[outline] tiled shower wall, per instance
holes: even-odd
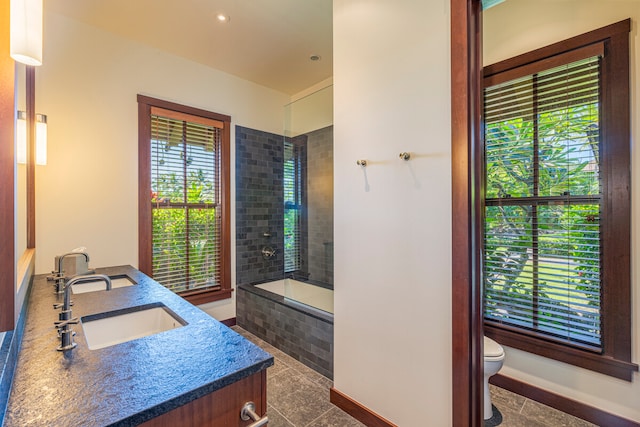
[[[308,260],[309,278],[333,286],[333,126],[329,126],[307,134],[307,182],[308,224]]]
[[[333,374],[333,322],[331,316],[313,316],[284,304],[284,298],[271,295],[270,299],[263,296],[269,293],[244,284],[282,279],[284,275],[284,245],[283,136],[237,126],[236,131],[236,265],[237,301],[236,314],[237,324],[326,376],[331,378]],[[327,242],[330,246],[332,260],[333,199],[332,195],[333,187],[332,127],[309,133],[309,142],[315,140],[318,146],[313,148],[315,160],[308,160],[308,186],[309,240],[320,239],[318,244],[309,243],[309,266],[312,279],[332,284],[333,271],[327,262]],[[267,245],[276,249],[276,256],[265,260],[260,251]],[[319,225],[310,225],[316,221]]]
[[[236,283],[241,284],[284,278],[283,223],[284,210],[283,185],[283,136],[236,125]],[[305,244],[302,253],[304,269],[310,273],[309,278],[333,286],[333,125],[307,134],[307,159],[305,163],[307,170],[307,198],[308,232],[303,240]],[[261,249],[268,246],[276,250],[276,255],[269,259],[263,259]],[[266,232],[271,237],[265,237]]]
[[[243,127],[236,125],[236,283],[241,284],[282,279],[284,275],[283,231],[284,227],[283,164],[283,136]],[[275,257],[264,259],[261,252],[262,248],[268,246],[276,250]]]

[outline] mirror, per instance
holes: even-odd
[[[17,263],[20,260],[27,249],[27,165],[22,163],[17,163],[16,186],[16,226],[15,237],[16,241],[15,248],[15,259]],[[26,111],[26,66],[16,62],[15,76],[16,86],[15,85],[16,108],[19,111]],[[18,132],[18,125],[16,125],[16,135]]]
[[[284,275],[333,289],[333,86],[328,86],[301,98],[285,106],[284,147]]]

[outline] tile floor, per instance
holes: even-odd
[[[269,419],[268,427],[358,427],[365,426],[329,402],[329,390],[332,385],[332,381],[289,356],[283,352],[241,328],[235,325],[232,329],[244,336],[274,356],[274,365],[267,370],[267,412]]]
[[[486,426],[515,427],[591,427],[595,425],[524,397],[494,386],[490,384],[490,391],[492,398],[492,403],[498,408],[500,415],[496,416],[484,424]]]
[[[311,369],[276,348],[239,327],[235,325],[232,329],[241,334],[274,356],[274,365],[267,370],[267,412],[270,420],[269,427],[360,427],[365,426],[329,402],[329,389],[332,385],[332,381]],[[491,385],[492,402],[499,409],[499,413],[484,426],[518,427],[592,427],[592,424],[503,389]]]

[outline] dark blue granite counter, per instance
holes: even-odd
[[[74,325],[76,348],[65,353],[55,350],[60,342],[53,324],[59,314],[51,305],[63,299],[53,293],[53,287],[43,274],[34,278],[28,303],[25,329],[5,418],[4,426],[132,426],[153,418],[267,368],[273,364],[273,357],[205,313],[130,266],[97,269],[96,273],[112,276],[128,275],[137,285],[105,291],[72,294],[74,317],[78,317],[157,302],[161,302],[189,324],[183,327],[97,350],[88,350],[81,324]]]

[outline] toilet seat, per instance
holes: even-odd
[[[501,345],[496,342],[488,337],[484,336],[484,361],[499,361],[504,359],[504,350]]]

